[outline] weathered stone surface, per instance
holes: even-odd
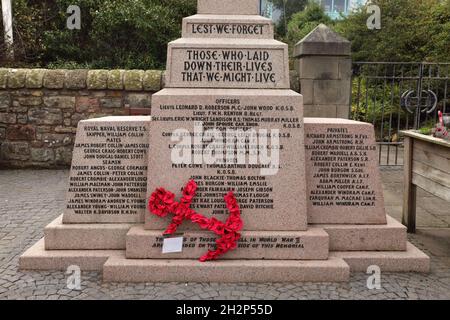
[[[63,218],[63,223],[142,223],[145,211],[145,199],[147,180],[146,174],[147,168],[147,154],[149,150],[148,138],[150,122],[150,117],[129,117],[108,117],[81,121],[78,126],[68,190],[66,204],[67,205]],[[105,194],[109,194],[108,202],[104,201]]]
[[[29,144],[26,142],[10,142],[6,141],[1,143],[1,156],[0,158],[8,160],[28,160],[30,155],[30,151]]]
[[[71,145],[73,142],[73,134],[50,133],[39,134],[39,140],[43,141],[47,147],[57,147]]]
[[[62,124],[63,119],[62,112],[60,109],[50,108],[30,108],[28,112],[28,116],[30,123],[36,124],[39,125],[57,125]]]
[[[87,112],[94,112],[99,111],[100,105],[99,99],[95,97],[87,96],[77,96],[76,99],[76,112],[82,113]]]
[[[340,224],[312,225],[314,226],[323,228],[328,234],[330,238],[330,251],[407,251],[407,236],[406,227],[391,217],[387,215],[387,225],[364,225]]]
[[[66,271],[69,266],[74,265],[79,266],[82,271],[101,271],[106,260],[110,257],[119,254],[120,251],[114,250],[45,250],[45,244],[43,238],[27,250],[19,259],[19,268],[22,270],[61,270]]]
[[[143,89],[143,85],[144,71],[142,70],[128,70],[124,72],[124,79],[123,77],[124,82],[124,86],[125,90],[136,91],[140,91]]]
[[[75,100],[76,100],[74,96],[49,96],[43,98],[44,105],[49,108],[72,109],[76,108],[75,107]]]
[[[7,86],[8,79],[9,69],[5,68],[0,68],[0,88],[6,88]]]
[[[18,100],[19,104],[23,106],[38,106],[42,104],[43,102],[43,101],[42,97],[28,96],[24,97],[19,97]],[[17,110],[14,112],[26,112],[27,110],[27,108],[25,108],[21,110],[22,111]]]
[[[123,88],[123,75],[124,71],[122,70],[111,70],[108,72],[108,76],[107,85],[108,89],[117,90],[122,90]]]
[[[26,74],[27,70],[25,69],[9,69],[8,78],[8,87],[12,89],[16,89],[25,87]]]
[[[44,231],[45,237],[45,246],[46,250],[106,250],[117,249],[125,250],[126,246],[126,235],[133,224],[128,224],[124,223],[118,224],[62,224],[62,216],[60,216],[46,226]]]
[[[73,148],[71,147],[59,147],[55,149],[55,163],[58,165],[70,166],[72,159],[72,152]]]
[[[58,133],[71,133],[75,134],[76,132],[76,123],[74,127],[62,126],[56,126],[54,129],[55,132]]]
[[[430,258],[412,244],[408,242],[406,251],[377,251],[373,252],[369,251],[350,251],[334,252],[330,253],[330,257],[339,258],[343,259],[349,265],[352,272],[367,272],[367,267],[374,265],[380,267],[381,272],[413,272],[428,273],[430,270]]]
[[[24,140],[28,141],[30,140],[34,140],[36,136],[35,128],[33,126],[29,125],[16,125],[14,126],[9,126],[6,131],[6,135],[7,139],[12,141],[17,140]]]
[[[305,135],[308,211],[308,222],[321,224],[386,224],[386,215],[384,207],[384,201],[378,162],[378,155],[373,126],[370,124],[341,119],[331,119],[305,118]]]
[[[340,80],[339,67],[339,59],[335,57],[331,56],[306,56],[299,59],[298,64],[299,72],[299,76],[303,79],[328,80]]]
[[[86,88],[87,70],[80,69],[78,70],[67,70],[65,76],[65,87],[68,89],[82,89]]]
[[[124,102],[125,105],[129,105],[129,107],[134,108],[150,108],[151,106],[151,95],[147,94],[134,93],[130,93],[125,97]]]
[[[34,161],[40,162],[44,162],[53,161],[55,157],[54,152],[54,150],[46,148],[31,148],[31,159]]]
[[[6,128],[0,128],[0,139],[2,139],[2,140],[6,138]]]
[[[303,113],[301,95],[290,90],[247,90],[193,89],[164,89],[152,96],[152,118],[150,138],[151,153],[158,156],[149,157],[148,187],[149,193],[162,186],[180,196],[179,190],[193,177],[204,187],[199,192],[199,201],[192,207],[206,215],[224,221],[229,214],[225,208],[214,208],[214,204],[223,204],[223,196],[231,189],[236,190],[238,200],[242,207],[242,215],[244,222],[244,230],[261,231],[273,230],[286,231],[307,230],[305,189],[304,178]],[[278,154],[281,168],[275,172],[261,170],[259,159],[256,166],[251,166],[248,159],[240,159],[239,166],[233,166],[234,162],[219,156],[208,165],[202,156],[193,160],[189,155],[184,163],[175,159],[180,150],[173,146],[178,142],[179,146],[186,146],[188,156],[191,151],[186,140],[180,141],[179,136],[172,136],[178,129],[193,134],[195,118],[205,122],[208,128],[219,128],[222,138],[225,133],[224,128],[234,128],[239,123],[251,122],[250,127],[259,132],[272,133],[271,129],[277,129],[279,134],[286,137],[278,142],[284,147]],[[170,218],[162,218],[152,215],[146,215],[146,229],[161,230],[168,225]],[[251,112],[247,114],[236,112],[231,121],[228,113],[232,116],[234,110],[246,110],[256,112],[250,121]],[[192,224],[185,224],[179,230],[197,228]],[[228,143],[229,152],[237,152],[234,144]],[[211,186],[216,182],[220,183],[217,191],[205,186]],[[178,108],[174,106],[197,106],[192,108]],[[245,127],[245,132],[250,133],[244,125],[238,125],[238,129]],[[208,118],[208,110],[212,110],[213,114]],[[200,111],[200,118],[193,114]],[[201,196],[207,192],[208,197]],[[201,143],[193,141],[195,145]],[[260,188],[255,187],[257,183]]]
[[[345,119],[349,119],[350,115],[350,106],[348,105],[337,105],[336,108],[336,117],[339,118]]]
[[[321,24],[312,31],[295,45],[293,57],[299,57],[308,55],[343,56],[350,56],[351,52],[351,43],[349,41],[330,29],[330,28],[323,24]]]
[[[7,112],[11,102],[9,94],[4,94],[0,95],[0,112]]]
[[[305,117],[314,118],[336,118],[337,114],[337,109],[336,105],[306,105],[305,103],[304,107],[304,111]]]
[[[143,89],[149,91],[159,91],[161,88],[161,83],[162,71],[156,70],[146,70],[143,76]]]
[[[8,113],[0,113],[0,123],[9,124],[15,124],[17,120],[17,118],[16,114]]]
[[[28,116],[25,114],[18,114],[17,117],[17,122],[18,124],[22,124],[23,125],[28,123]]]
[[[87,85],[88,89],[94,90],[98,90],[107,89],[108,77],[109,72],[106,70],[90,70],[88,71],[87,80]]]
[[[339,282],[348,281],[350,272],[348,265],[341,258],[331,258],[327,260],[312,260],[308,261],[294,260],[226,260],[203,263],[196,260],[134,259],[128,259],[122,254],[108,259],[103,268],[103,280],[109,282],[217,282],[221,283],[246,282],[258,283],[263,282]]]
[[[273,21],[269,19],[261,16],[253,15],[244,17],[241,15],[224,15],[220,14],[216,15],[202,14],[198,14],[183,19],[182,34],[182,38],[233,38],[256,39],[274,39]]]
[[[322,228],[316,228],[312,227],[305,231],[243,231],[236,250],[231,251],[221,257],[221,259],[233,259],[254,260],[258,259],[275,260],[326,260],[328,257],[329,236]],[[130,259],[197,259],[204,255],[207,251],[215,248],[215,244],[216,236],[208,231],[191,231],[185,232],[181,235],[184,239],[183,251],[179,253],[162,254],[163,235],[161,231],[146,230],[141,226],[137,226],[130,229],[127,235],[126,242],[126,257]]]
[[[350,81],[330,80],[314,80],[314,105],[325,105],[330,104],[345,105],[349,105],[350,101],[350,93],[351,95],[350,86],[351,85]]]
[[[54,69],[56,70],[46,70],[44,77],[43,84],[45,88],[52,89],[60,89],[64,88],[64,82],[65,78],[66,70]]]
[[[310,79],[301,79],[299,80],[300,84],[300,93],[302,94],[304,102],[304,105],[309,105],[313,104],[314,96],[314,80]],[[304,115],[306,117],[315,117],[307,113],[306,111]]]
[[[43,81],[46,70],[44,69],[31,69],[27,71],[26,80],[26,87],[29,88],[42,88],[43,84]]]
[[[198,14],[212,14],[227,15],[225,14],[234,15],[259,15],[259,0],[198,0]]]
[[[99,99],[100,107],[105,108],[121,108],[122,106],[122,99],[120,98],[101,98]]]

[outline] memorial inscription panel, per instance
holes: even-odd
[[[230,252],[222,257],[225,259],[327,259],[328,255],[328,244],[329,238],[327,233],[321,228],[311,228],[307,231],[244,231],[238,243],[238,249]],[[214,250],[216,247],[216,235],[206,232],[187,231],[183,233],[183,243],[182,252],[171,254],[166,254],[162,253],[164,238],[159,231],[144,230],[140,227],[135,227],[130,230],[127,239],[127,257],[136,259],[155,258],[197,259],[201,256],[208,250]]]
[[[257,39],[273,39],[273,25],[271,20],[260,16],[249,16],[244,19],[240,16],[232,17],[234,16],[208,15],[196,15],[191,17],[183,19],[183,38],[234,38]]]
[[[149,145],[148,140],[150,117],[142,117],[138,120],[134,117],[106,117],[99,120],[94,119],[81,121],[78,126],[76,139],[74,147],[72,164],[67,195],[66,208],[63,218],[63,223],[103,223],[142,222],[146,207],[145,200],[147,184],[147,172]]]
[[[245,40],[240,44],[234,39],[223,39],[217,43],[207,43],[202,39],[191,39],[187,42],[183,39],[170,43],[169,50],[167,81],[167,87],[194,88],[264,88],[289,89],[289,75],[287,63],[287,46],[274,40]],[[204,41],[195,44],[194,40]]]
[[[386,217],[384,209],[384,203],[378,166],[378,151],[374,136],[373,126],[367,124],[359,123],[347,120],[319,119],[308,119],[304,124],[308,127],[305,136],[306,164],[308,187],[307,193],[308,203],[308,223],[349,223],[362,224],[377,223],[382,224],[386,223]]]
[[[149,157],[149,192],[162,186],[180,196],[180,190],[190,179],[194,179],[199,187],[192,208],[207,216],[213,216],[224,222],[229,215],[222,197],[233,188],[241,208],[245,230],[306,230],[307,226],[306,217],[305,188],[304,160],[302,99],[300,95],[290,90],[229,90],[193,89],[189,90],[177,89],[165,89],[153,96],[150,142],[152,146],[152,153],[159,157]],[[155,230],[165,228],[170,220],[150,215],[146,217],[146,228]],[[186,223],[182,226],[187,229],[198,228],[195,224]]]

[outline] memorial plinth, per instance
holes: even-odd
[[[103,270],[104,281],[149,282],[257,282],[348,281],[351,270],[364,271],[369,265],[379,265],[382,271],[405,271],[428,272],[430,259],[406,240],[406,228],[385,214],[373,125],[348,120],[303,118],[303,97],[289,89],[288,46],[273,39],[273,27],[268,19],[258,16],[259,0],[198,0],[198,14],[183,20],[183,38],[169,43],[166,88],[153,96],[151,117],[110,117],[81,121],[78,126],[65,213],[45,228],[45,237],[20,257],[21,269],[60,270],[75,264],[86,270]],[[197,259],[208,250],[214,250],[217,236],[186,220],[174,237],[181,237],[181,252],[163,253],[164,239],[163,232],[171,220],[150,214],[146,207],[149,195],[162,186],[180,199],[183,186],[193,178],[199,187],[190,207],[205,216],[224,222],[229,215],[222,196],[234,189],[244,224],[236,249],[225,254],[217,261],[201,263]]]

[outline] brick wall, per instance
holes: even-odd
[[[68,167],[71,163],[72,151],[77,125],[80,120],[110,115],[130,115],[130,108],[150,108],[152,94],[161,89],[163,81],[162,72],[153,70],[146,71],[140,70],[56,70],[34,69],[0,69],[0,168],[23,168],[27,167],[46,168]]]

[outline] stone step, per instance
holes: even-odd
[[[321,224],[309,225],[323,228],[329,234],[330,240],[330,251],[406,251],[407,233],[406,227],[392,217],[387,216],[387,225],[372,225],[326,224]]]
[[[45,242],[45,250],[101,250],[123,250],[126,246],[126,235],[130,228],[136,225],[134,224],[63,224],[61,215],[44,228]]]
[[[182,38],[234,38],[257,39],[274,39],[274,30],[272,20],[258,15],[250,15],[246,16],[236,15],[214,15],[198,14],[183,19],[182,34]]]
[[[304,231],[243,231],[242,236],[237,249],[229,252],[222,256],[221,259],[234,259],[253,260],[257,259],[284,260],[326,260],[328,257],[329,238],[327,233],[321,228],[314,227]],[[215,243],[216,235],[208,231],[188,231],[183,233],[184,241],[183,253],[178,253],[162,254],[162,247],[163,239],[161,230],[146,230],[141,226],[134,226],[128,233],[126,239],[126,257],[133,259],[197,259],[206,253],[208,249],[213,249]],[[261,238],[269,238],[273,241],[261,241]],[[253,237],[256,241],[250,241]],[[285,241],[281,241],[284,237]]]
[[[428,273],[430,269],[430,258],[408,241],[406,251],[377,251],[379,252],[360,251],[330,252],[330,258],[340,258],[346,261],[352,270],[350,271],[359,272],[366,272],[368,267],[372,265],[379,266],[382,272],[415,272]]]
[[[334,257],[328,260],[311,260],[307,261],[287,260],[224,260],[202,263],[196,260],[170,260],[154,259],[150,260],[134,259],[126,259],[124,254],[120,256],[115,256],[108,259],[103,268],[103,280],[109,282],[217,282],[221,283],[244,282],[343,282],[349,280],[349,267],[343,259]]]
[[[82,271],[101,271],[105,262],[112,256],[119,255],[125,251],[117,250],[45,250],[44,245],[44,237],[25,252],[19,259],[19,268],[22,270],[66,270],[69,266],[74,265],[79,266]]]
[[[271,39],[222,39],[182,38],[169,43],[166,77],[166,88],[223,88],[270,89],[290,89],[288,46],[281,42]]]

